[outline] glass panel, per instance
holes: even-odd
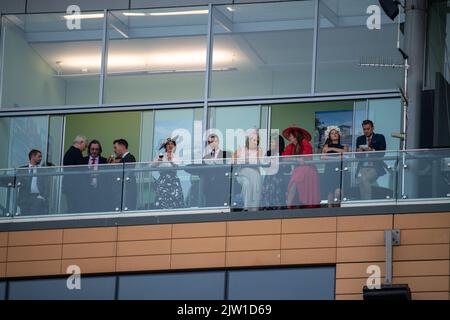
[[[70,15],[57,13],[45,14],[9,15],[3,17],[2,40],[3,46],[2,101],[1,107],[12,108],[90,104],[97,104],[99,95],[99,74],[100,70],[103,17],[103,13],[90,12],[86,14],[80,14],[79,27]]]
[[[8,299],[13,300],[114,300],[115,296],[116,276],[92,277],[83,276],[81,279],[81,290],[70,290],[67,285],[67,278],[46,279],[18,280],[9,282],[8,291]]]
[[[231,153],[235,152],[237,150],[237,146],[244,143],[245,136],[245,132],[250,129],[257,129],[261,128],[261,106],[239,106],[237,107],[218,107],[210,108],[211,133],[217,135],[219,139],[219,150],[225,150]],[[262,139],[267,136],[262,135]]]
[[[427,33],[426,40],[426,59],[425,82],[425,86],[434,89],[436,88],[436,74],[440,72],[448,83],[450,80],[449,56],[450,40],[450,14],[449,10],[450,4],[447,0],[430,0],[428,3]]]
[[[307,93],[311,92],[311,81],[314,23],[314,1],[290,1],[292,2],[216,6],[213,11],[214,27],[212,78],[210,96],[215,98],[253,96]]]
[[[351,147],[352,137],[353,115],[353,108],[354,102],[351,100],[347,101],[335,101],[308,103],[304,103],[282,104],[272,105],[272,111],[271,126],[272,130],[278,130],[281,134],[284,129],[294,125],[305,129],[313,136],[310,142],[313,147],[313,153],[321,153],[324,142],[325,135],[324,134],[327,126],[332,125],[339,126],[341,130],[341,142]]]
[[[369,115],[368,119],[373,120],[375,128],[375,132],[381,133],[385,136],[386,140],[386,150],[396,150],[400,149],[400,140],[391,136],[391,133],[400,133],[401,129],[401,101],[398,99],[374,99],[369,101]],[[360,129],[361,127],[361,123],[359,123]]]
[[[140,158],[141,162],[148,162],[153,160],[153,151],[154,147],[152,143],[149,143],[149,141],[153,141],[154,125],[154,118],[155,112],[151,111],[143,111],[142,114],[142,121],[140,137],[141,141],[140,145],[141,147]]]
[[[118,112],[98,113],[76,114],[71,114],[66,116],[64,150],[68,150],[73,143],[73,139],[78,135],[83,135],[87,137],[90,142],[94,139],[100,141],[103,151],[100,155],[106,158],[113,154],[113,141],[119,138],[125,138],[129,145],[129,151],[139,160],[141,112],[136,111],[134,112]]]
[[[229,271],[228,290],[228,299],[233,300],[314,300],[333,300],[335,297],[335,267],[312,267],[308,268],[265,269],[261,270],[235,270]]]
[[[322,167],[328,163],[329,166],[338,165],[334,159],[320,161],[321,155],[313,156],[297,156],[254,158],[250,157],[246,159],[238,156],[233,166],[232,195],[232,206],[234,210],[256,211],[260,209],[266,210],[290,208],[290,209],[303,208],[311,208],[320,207],[323,201],[325,204],[328,194],[321,195],[319,170],[324,171]],[[328,186],[333,186],[333,191],[338,192],[340,187],[340,176],[337,174],[329,174],[324,183],[328,183]]]
[[[355,101],[354,108],[354,134],[352,138],[352,147],[350,151],[355,152],[356,150],[356,143],[357,137],[362,136],[363,134],[362,126],[362,122],[367,119],[368,119],[368,102],[367,100],[363,100],[361,101]]]
[[[15,170],[0,170],[0,218],[4,218],[11,217],[13,212],[14,191],[15,175]]]
[[[118,299],[123,300],[127,300],[131,299],[136,300],[221,300],[225,299],[225,271],[214,271],[212,272],[199,272],[158,274],[148,275],[129,275],[119,276],[119,286]]]
[[[6,298],[6,282],[0,282],[0,300],[5,300]]]
[[[208,7],[196,7],[194,8],[172,8],[145,10],[113,11],[108,16],[109,35],[107,69],[107,76],[105,84],[105,103],[129,103],[174,100],[191,100],[203,98],[204,94],[206,59],[206,41],[208,14]]]
[[[152,160],[159,154],[162,143],[168,138],[176,138],[176,143],[175,156],[183,160],[192,160],[194,157],[198,159],[201,152],[202,122],[201,115],[199,118],[197,110],[201,113],[201,109],[180,109],[176,110],[159,110],[155,111],[153,142],[153,152],[151,160]]]
[[[381,11],[381,29],[370,30],[367,25],[368,17],[367,8],[375,2],[371,0],[320,0],[319,5],[320,27],[318,37],[316,92],[332,92],[355,91],[383,89],[396,89],[401,81],[403,73],[402,69],[379,67],[363,67],[358,63],[403,63],[402,57],[396,48],[397,43],[398,25],[389,18]]]
[[[52,215],[84,213],[98,213],[115,212],[121,209],[123,164],[109,165],[99,165],[59,167],[25,168],[17,169],[16,187],[17,207],[15,214],[19,216]],[[62,188],[55,191],[55,185]]]
[[[368,201],[368,203],[373,203],[373,200],[388,202],[395,202],[397,190],[398,153],[389,151],[373,151],[371,152],[365,152],[347,153],[343,155],[343,171],[342,178],[343,182],[342,191],[342,198],[343,204],[350,203],[354,201]]]
[[[49,130],[47,146],[47,161],[46,166],[55,166],[61,165],[61,150],[63,135],[64,120],[63,116],[50,116],[49,125]]]
[[[3,155],[1,156],[1,168],[6,168],[17,167],[27,165],[29,161],[28,154],[31,149],[36,149],[41,151],[44,158],[42,163],[45,164],[45,158],[47,147],[48,125],[48,116],[34,116],[32,117],[22,117],[0,118],[0,131],[2,134],[3,139],[0,150]]]
[[[219,207],[225,208],[229,206],[229,201],[231,166],[221,159],[215,160],[206,160],[202,163],[185,162],[175,159],[171,164],[167,159],[165,154],[163,160],[149,163],[125,164],[124,200],[123,211],[144,210],[168,210]]]
[[[401,165],[400,174],[398,198],[408,200],[438,200],[446,202],[450,201],[450,149],[436,149],[432,150],[411,151],[400,152],[399,160]],[[403,169],[403,161],[406,166]]]

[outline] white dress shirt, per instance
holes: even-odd
[[[33,176],[31,180],[30,193],[35,194],[40,194],[39,189],[37,183],[37,177],[35,176]],[[29,164],[29,168],[33,170],[30,170],[30,173],[36,174],[37,172],[37,168],[35,165]]]

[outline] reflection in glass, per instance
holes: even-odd
[[[103,14],[99,13],[91,19],[81,19],[80,29],[68,29],[68,23],[71,18],[64,14],[52,13],[48,14],[6,15],[2,17],[2,41],[3,45],[2,68],[2,108],[18,108],[44,106],[57,106],[87,104],[97,104],[99,95],[99,78],[101,56],[102,22]]]
[[[0,218],[12,217],[13,212],[14,191],[15,177],[15,170],[11,169],[7,170],[0,170]]]
[[[229,197],[231,169],[231,165],[226,163],[219,164],[208,161],[201,163],[196,163],[189,161],[176,160],[170,161],[164,157],[160,162],[157,158],[151,163],[125,164],[124,201],[123,205],[124,211],[161,210],[159,211],[216,207],[227,207],[229,203]]]
[[[208,14],[208,7],[196,7],[194,8],[172,8],[147,10],[113,11],[108,14],[108,29],[109,39],[108,43],[107,74],[105,85],[105,103],[128,103],[173,100],[191,100],[203,98],[206,63],[206,41]]]
[[[290,2],[215,6],[213,11],[214,25],[214,32],[212,64],[212,79],[210,96],[215,98],[307,93],[311,91],[311,81],[314,23],[314,1],[292,1]]]
[[[450,201],[450,149],[433,149],[435,150],[413,151],[401,151],[399,157],[400,164],[399,179],[399,187],[398,198],[406,200],[439,200]]]
[[[110,165],[55,167],[22,168],[16,169],[16,201],[17,207],[15,211],[16,215],[22,216],[74,214],[117,212],[121,209],[122,195],[122,185],[123,165],[117,165]],[[53,192],[56,186],[61,186],[62,192]]]
[[[358,63],[374,63],[382,61],[389,63],[404,63],[397,49],[397,35],[398,25],[389,18],[381,11],[381,29],[369,29],[367,25],[367,8],[375,2],[370,0],[319,0],[319,13],[320,25],[318,39],[316,82],[316,92],[335,92],[389,89],[396,89],[401,82],[403,72],[401,69],[374,67],[362,67]]]
[[[398,156],[398,152],[382,151],[373,151],[371,152],[365,152],[347,153],[343,155],[343,182],[342,200],[345,203],[352,201],[371,200],[395,201],[397,189],[397,176]]]

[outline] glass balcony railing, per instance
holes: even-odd
[[[279,157],[265,157],[257,159],[229,159],[196,161],[156,162],[89,166],[21,168],[0,170],[0,218],[4,220],[31,217],[44,217],[78,215],[136,213],[153,212],[157,214],[204,212],[254,211],[349,206],[368,206],[388,204],[421,203],[437,202],[450,204],[450,149],[394,151]]]

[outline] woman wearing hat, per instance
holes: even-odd
[[[318,207],[320,204],[320,199],[319,178],[317,170],[315,166],[306,164],[302,155],[308,155],[312,154],[312,147],[309,142],[311,139],[311,135],[306,129],[293,126],[283,130],[283,137],[287,139],[290,143],[286,148],[282,155],[285,156],[291,156],[292,159],[299,163],[299,166],[295,167],[288,185],[287,196],[287,204],[288,208],[293,208],[300,207],[307,208]]]
[[[332,161],[326,163],[325,167],[324,176],[327,180],[328,202],[328,207],[333,207],[336,201],[333,199],[340,199],[340,171],[336,171],[336,167],[337,168],[341,169],[341,164],[340,157],[342,153],[350,151],[348,145],[342,145],[341,142],[340,128],[337,126],[328,126],[325,132],[325,136],[326,140],[321,153],[328,154],[327,156],[322,157],[322,159],[328,159]]]
[[[184,198],[180,180],[177,175],[177,170],[164,169],[160,171],[160,175],[156,183],[156,200],[155,207],[162,209],[167,209],[180,208],[184,206]],[[168,137],[162,144],[158,150],[164,150],[165,152],[159,154],[158,158],[155,159],[154,166],[163,167],[176,167],[178,162],[179,162],[174,155],[176,147],[176,140]]]

